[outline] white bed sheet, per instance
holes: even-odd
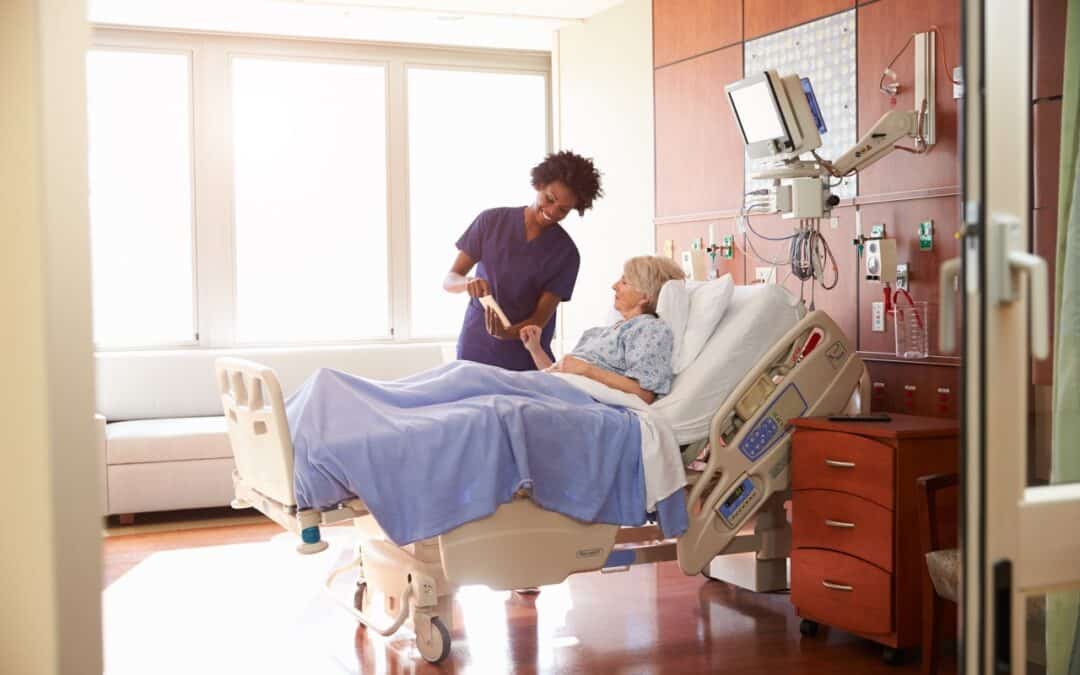
[[[700,440],[708,436],[712,417],[745,376],[771,347],[806,314],[800,301],[780,285],[770,285],[736,286],[730,305],[693,364],[675,378],[671,392],[654,403],[650,408],[663,416],[674,433],[677,443],[681,445]]]

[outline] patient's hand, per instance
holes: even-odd
[[[540,348],[541,327],[534,325],[525,325],[519,330],[520,339],[523,344],[530,352]]]
[[[561,358],[552,368],[553,371],[587,376],[594,366],[585,361],[570,355],[568,355]]]

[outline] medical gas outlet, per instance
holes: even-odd
[[[867,239],[865,243],[865,277],[867,281],[883,283],[895,284],[896,280],[897,264],[896,243],[895,239]]]

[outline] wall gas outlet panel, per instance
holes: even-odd
[[[885,332],[885,317],[884,302],[880,301],[871,303],[871,328],[872,332]]]
[[[933,220],[928,220],[920,223],[918,232],[919,236],[919,247],[920,251],[928,251],[932,250],[933,244]]]

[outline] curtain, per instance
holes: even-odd
[[[1055,291],[1054,299],[1056,320],[1054,357],[1051,483],[1080,482],[1080,422],[1080,178],[1078,144],[1080,131],[1080,0],[1068,0],[1063,95]],[[1080,675],[1080,592],[1048,593],[1046,627],[1047,675]],[[1077,523],[1060,523],[1064,531],[1076,537]]]

